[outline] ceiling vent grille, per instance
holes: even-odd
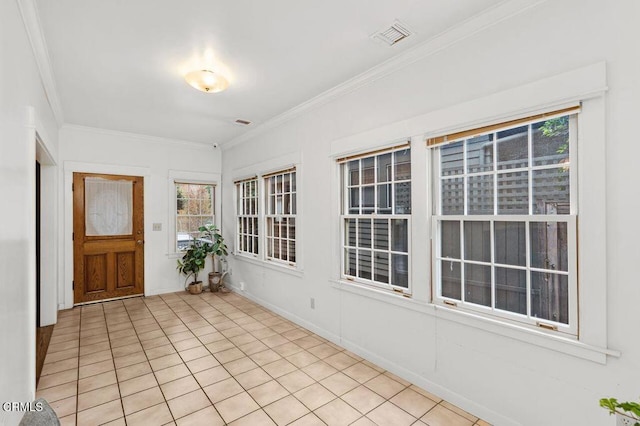
[[[381,30],[375,33],[370,36],[372,39],[384,42],[387,46],[392,46],[412,35],[412,31],[410,31],[406,25],[396,20],[390,27]]]
[[[239,125],[247,126],[251,124],[251,121],[246,120],[242,119],[237,119],[236,118],[235,123]]]

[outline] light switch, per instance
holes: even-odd
[[[162,229],[162,223],[153,223],[153,231],[161,231]]]

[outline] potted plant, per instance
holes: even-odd
[[[608,410],[610,414],[615,414],[617,419],[617,426],[640,426],[640,403],[634,402],[619,402],[614,398],[604,398],[600,400],[600,406]]]
[[[211,251],[212,245],[201,238],[193,238],[193,239],[181,259],[178,259],[177,264],[177,270],[181,273],[186,275],[185,284],[190,277],[193,276],[193,281],[185,288],[192,294],[198,294],[202,292],[202,282],[198,280],[198,274],[200,270],[204,268],[206,258]]]
[[[207,225],[200,227],[199,230],[211,243],[210,248],[210,252],[212,260],[213,272],[209,273],[209,286],[211,291],[214,292],[219,290],[224,291],[224,286],[223,279],[227,272],[223,272],[218,259],[222,260],[224,256],[227,256],[228,252],[227,246],[220,232],[216,226],[212,224],[207,224]]]

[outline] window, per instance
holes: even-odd
[[[237,216],[237,248],[239,252],[254,255],[258,255],[259,251],[259,244],[258,240],[259,236],[258,219],[258,180],[255,176],[254,178],[236,182],[237,198],[238,203],[237,208],[238,215]]]
[[[285,262],[294,267],[296,260],[296,173],[295,168],[265,176],[264,180],[266,191],[266,259]]]
[[[411,163],[409,146],[406,144],[392,149],[339,160],[341,164],[343,198],[341,219],[342,223],[342,277],[346,279],[404,292],[410,292],[410,243],[409,239],[411,223]]]
[[[577,252],[575,192],[572,187],[575,177],[576,114],[563,113],[509,123],[474,131],[436,146],[434,153],[435,212],[433,226],[435,239],[434,275],[436,279],[436,302],[571,334],[577,334]],[[443,142],[448,138],[428,141]]]
[[[185,250],[188,246],[193,238],[197,238],[200,234],[199,227],[214,223],[214,192],[215,186],[211,184],[205,184],[183,183],[175,182],[176,206],[176,247],[178,251]]]

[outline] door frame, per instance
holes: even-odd
[[[74,294],[73,289],[74,269],[73,242],[72,238],[73,230],[73,196],[72,185],[74,172],[118,175],[141,176],[144,182],[143,193],[143,201],[144,233],[148,235],[150,222],[149,213],[149,193],[151,173],[151,169],[146,167],[127,166],[104,164],[64,161],[64,221],[63,230],[64,258],[63,303],[62,309],[71,309],[74,305]],[[150,277],[150,244],[144,244],[144,277]],[[149,286],[144,284],[144,295],[149,295]]]

